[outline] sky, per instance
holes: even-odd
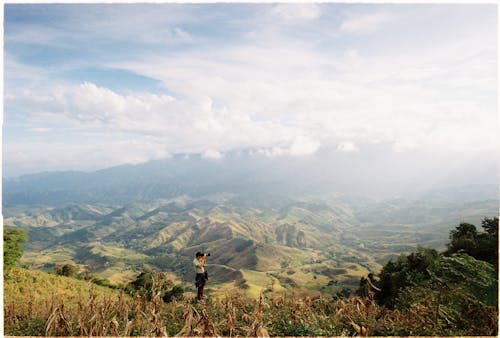
[[[301,157],[331,152],[373,159],[370,148],[382,147],[394,155],[417,153],[427,161],[445,154],[478,164],[498,156],[497,6],[492,4],[419,4],[295,3],[133,4],[5,4],[4,16],[3,177],[12,177],[35,172],[59,170],[95,170],[125,163],[141,163],[180,154],[199,154],[208,159],[223,159],[227,154],[240,151],[266,157]]]

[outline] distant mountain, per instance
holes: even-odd
[[[27,229],[30,240],[22,262],[38,269],[50,269],[58,264],[72,262],[116,283],[126,283],[146,265],[173,273],[188,283],[192,278],[192,259],[195,251],[210,251],[211,282],[236,286],[256,295],[263,289],[301,288],[314,291],[338,291],[343,287],[357,287],[360,276],[376,271],[394,255],[415,250],[418,245],[441,248],[448,238],[449,231],[462,221],[479,225],[482,218],[498,215],[498,177],[467,175],[453,167],[453,176],[425,175],[433,172],[421,158],[399,153],[400,166],[394,165],[388,155],[381,156],[375,151],[374,160],[367,168],[364,154],[319,154],[294,158],[269,158],[256,154],[228,154],[220,159],[208,159],[197,156],[176,155],[168,159],[133,165],[125,165],[92,172],[52,172],[3,179],[3,212],[5,225]],[[480,172],[489,172],[489,167]]]
[[[240,158],[227,158],[223,160],[209,160],[196,156],[188,157],[178,156],[166,160],[150,162],[138,165],[125,165],[89,173],[79,172],[53,172],[29,175],[13,179],[3,179],[3,202],[5,206],[22,205],[59,205],[69,203],[105,203],[118,205],[139,201],[150,201],[161,198],[171,198],[184,195],[195,196],[202,196],[217,193],[236,193],[257,194],[271,191],[279,193],[288,193],[296,187],[286,187],[288,175],[280,177],[278,171],[260,167],[258,161],[245,161],[246,157]]]
[[[248,152],[230,153],[219,159],[209,159],[196,155],[176,155],[169,158],[135,165],[123,165],[93,172],[51,172],[28,175],[15,178],[3,178],[3,206],[28,205],[57,206],[69,203],[84,204],[102,203],[116,205],[138,202],[148,202],[160,199],[169,199],[181,196],[197,198],[210,195],[227,193],[259,199],[277,195],[281,199],[310,196],[321,197],[338,194],[386,199],[396,196],[411,198],[422,196],[433,190],[451,187],[477,185],[498,185],[498,164],[493,161],[479,166],[470,163],[462,164],[454,162],[444,156],[431,161],[422,154],[400,154],[375,147],[371,150],[352,154],[326,150],[313,155],[294,157],[269,157]]]

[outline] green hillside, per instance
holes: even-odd
[[[358,199],[354,201],[342,196],[321,200],[305,200],[279,199],[263,202],[232,195],[217,195],[196,199],[185,197],[168,200],[114,206],[106,205],[70,205],[62,207],[18,207],[6,210],[4,225],[25,228],[29,236],[22,262],[34,269],[51,270],[62,264],[72,263],[84,271],[94,273],[116,285],[125,284],[130,281],[146,266],[171,273],[184,282],[187,287],[192,287],[193,271],[191,264],[195,251],[212,252],[207,267],[212,276],[210,286],[215,290],[242,287],[250,295],[255,295],[257,290],[268,290],[271,283],[284,290],[299,289],[313,293],[335,294],[346,288],[353,289],[358,286],[360,276],[379,271],[384,263],[396,255],[414,250],[418,245],[440,248],[446,243],[449,230],[462,220],[478,223],[483,217],[494,214],[497,206],[492,200],[458,203],[445,198],[441,204],[435,197],[432,205],[421,200],[410,201],[401,199],[382,202]]]

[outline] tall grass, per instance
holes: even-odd
[[[216,299],[209,299],[201,304],[187,297],[182,301],[163,302],[160,291],[163,284],[168,282],[167,277],[159,273],[153,280],[153,295],[149,300],[137,294],[131,296],[114,290],[109,292],[89,284],[84,287],[79,284],[74,286],[68,279],[66,287],[74,287],[75,293],[74,298],[59,290],[53,290],[42,295],[30,294],[30,279],[32,287],[34,275],[17,271],[14,275],[5,277],[4,324],[5,335],[90,336],[251,336],[259,337],[276,336],[288,336],[405,335],[496,335],[498,326],[496,320],[498,314],[495,308],[482,308],[482,323],[457,332],[453,332],[453,323],[437,321],[434,307],[418,305],[403,311],[387,309],[379,306],[370,298],[329,299],[322,297],[309,297],[290,294],[269,294],[251,300],[238,291]],[[21,287],[26,292],[18,292]]]

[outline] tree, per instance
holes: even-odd
[[[482,226],[486,233],[487,233],[498,240],[498,231],[499,221],[498,217],[492,218],[491,219],[486,217],[482,221]]]
[[[498,231],[499,221],[498,216],[494,218],[484,218],[482,221],[482,227],[484,230],[484,232],[479,234],[478,241],[477,250],[476,248],[477,254],[476,258],[482,260],[486,261],[493,265],[498,273]]]
[[[3,241],[4,249],[4,271],[7,271],[18,264],[19,261],[23,254],[23,243],[28,241],[28,236],[26,230],[22,229],[12,228],[4,228],[3,234],[4,238],[4,243]]]
[[[150,268],[145,268],[136,278],[135,280],[129,283],[130,288],[134,291],[138,292],[143,295],[145,295],[150,299],[152,293],[153,279],[153,272]]]
[[[460,223],[455,230],[450,230],[450,242],[448,246],[447,254],[452,254],[461,251],[465,252],[474,257],[476,252],[477,247],[477,243],[478,233],[476,228],[473,224],[465,223]]]
[[[129,290],[132,292],[136,292],[150,300],[155,297],[159,297],[165,302],[170,302],[174,298],[179,300],[182,299],[184,291],[182,287],[173,284],[173,283],[165,273],[158,272],[154,272],[150,269],[146,268],[136,278],[136,279],[129,284]]]
[[[57,275],[69,277],[74,277],[77,275],[78,269],[75,265],[71,264],[63,264],[65,265],[60,265],[56,267],[55,271]]]
[[[406,288],[411,286],[418,285],[429,278],[428,268],[438,256],[437,250],[428,248],[418,247],[416,252],[406,255],[401,255],[395,262],[391,260],[383,267],[379,277],[379,281],[373,283],[382,291],[375,293],[375,299],[380,304],[392,308],[396,305],[399,294]]]
[[[447,250],[445,253],[448,255],[459,252],[463,252],[479,260],[488,262],[494,266],[497,272],[498,270],[498,217],[493,218],[484,218],[482,221],[483,232],[478,232],[474,225],[467,223],[462,223],[450,232],[450,242]]]

